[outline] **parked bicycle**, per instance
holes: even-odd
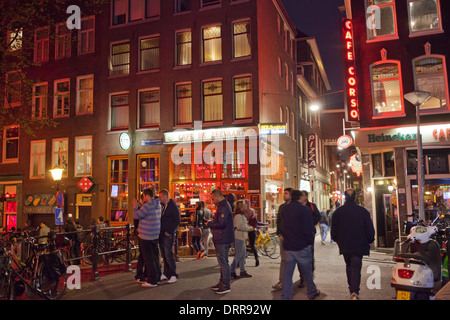
[[[278,238],[275,233],[269,234],[267,225],[261,228],[256,232],[258,232],[255,243],[255,246],[261,254],[267,256],[272,259],[277,259],[280,255],[279,245]]]

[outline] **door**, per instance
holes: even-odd
[[[392,247],[394,246],[395,238],[396,238],[395,233],[395,217],[391,194],[384,194],[383,199],[384,214],[385,218],[385,223],[386,243],[387,247]]]
[[[3,208],[4,208],[4,221],[3,223],[5,227],[5,231],[11,230],[11,228],[15,228],[17,231],[17,196],[16,198],[17,190],[17,185],[6,185],[5,188],[5,200]]]
[[[77,194],[76,197],[76,220],[80,220],[79,221],[81,225],[84,229],[90,226],[91,224],[91,218],[92,198],[92,194]]]

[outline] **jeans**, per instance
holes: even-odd
[[[320,228],[321,238],[322,242],[325,242],[328,232],[328,225],[322,223],[320,224]]]
[[[303,278],[305,282],[307,290],[307,296],[310,298],[314,298],[317,293],[317,289],[315,284],[313,280],[312,263],[312,252],[310,247],[307,247],[299,251],[290,251],[286,250],[284,251],[286,260],[284,274],[282,282],[282,286],[283,290],[282,297],[283,300],[290,300],[292,297],[293,287],[293,283],[292,279],[296,264],[298,264],[299,268],[301,269]]]
[[[230,246],[230,244],[216,244],[215,242],[214,247],[215,245],[216,254],[220,269],[220,281],[223,285],[226,288],[230,288],[230,278],[231,280],[230,268],[229,264],[228,257]]]
[[[202,252],[203,250],[201,243],[201,237],[199,236],[193,236],[192,238],[192,242],[193,246],[197,252],[198,254],[198,252]]]
[[[160,246],[161,254],[163,258],[164,265],[164,269],[163,273],[166,277],[170,279],[170,277],[175,276],[178,278],[178,274],[176,272],[176,263],[174,253],[173,251],[176,234],[168,236],[160,235]]]
[[[161,275],[161,267],[159,257],[158,240],[146,240],[140,239],[140,246],[142,247],[142,251],[144,258],[145,266],[147,274],[147,282],[154,285],[160,281]]]
[[[138,280],[144,281],[146,277],[147,271],[146,273],[145,265],[144,256],[142,252],[142,248],[143,247],[139,246],[139,255],[136,270],[136,274],[135,279]]]
[[[361,279],[361,275],[362,263],[363,255],[343,254],[346,265],[346,271],[348,284],[350,293],[354,293],[359,294]]]
[[[204,248],[205,256],[209,255],[208,254],[210,238],[210,229],[208,228],[204,228],[202,232],[202,237],[201,241]]]
[[[238,262],[240,269],[240,273],[245,272],[246,249],[246,241],[237,239],[235,241],[235,256],[233,262],[231,266],[231,273],[235,273],[237,264]]]
[[[249,245],[252,252],[254,254],[255,260],[258,260],[258,252],[255,246],[256,236],[256,231],[249,231],[248,233],[249,241]]]

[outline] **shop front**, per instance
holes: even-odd
[[[0,177],[0,216],[1,226],[5,232],[13,228],[17,229],[19,223],[18,219],[20,219],[19,215],[22,210],[21,198],[22,188],[22,184],[21,177]]]
[[[376,245],[380,247],[393,247],[395,239],[404,238],[403,227],[405,221],[412,221],[414,216],[418,217],[419,202],[418,197],[417,172],[417,127],[389,127],[373,129],[361,129],[356,132],[355,143],[361,155],[363,166],[363,186],[365,207],[371,212],[376,232]],[[448,192],[448,186],[450,186],[450,146],[450,124],[421,125],[425,175],[425,220],[431,220],[439,212],[445,212],[449,209]]]

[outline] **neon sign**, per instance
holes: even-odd
[[[352,20],[348,19],[343,19],[343,36],[345,52],[345,72],[346,82],[345,80],[346,92],[345,96],[346,98],[346,121],[353,122],[358,122],[360,118],[359,110],[359,106],[357,92],[357,82],[355,68],[355,62],[354,49]]]
[[[363,169],[362,170],[362,165],[361,161],[357,158],[357,154],[354,154],[350,159],[351,168],[352,172],[356,174],[359,178]]]

